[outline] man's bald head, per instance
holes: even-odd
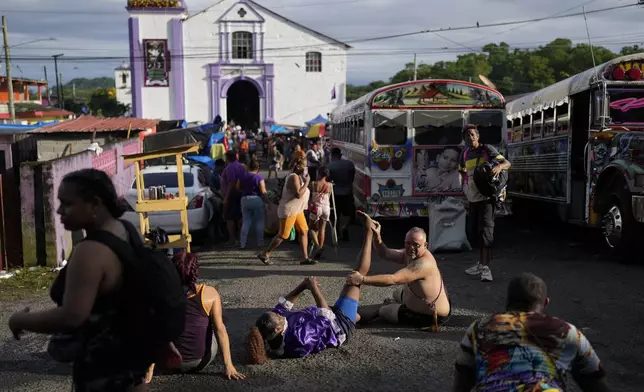
[[[427,250],[427,237],[426,232],[422,229],[417,227],[413,227],[406,235],[405,240],[405,251],[407,255],[413,259],[417,259],[423,256]]]
[[[408,231],[407,236],[407,237],[411,238],[415,238],[422,239],[423,243],[427,241],[427,235],[425,231],[421,228],[417,227],[414,227]]]

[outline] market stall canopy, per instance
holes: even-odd
[[[319,123],[320,124],[315,124],[311,126],[306,136],[306,137],[311,139],[323,137],[325,136],[326,130],[325,124]]]
[[[324,124],[324,125],[328,124],[328,122],[326,118],[321,115],[318,115],[316,118],[307,122],[306,123],[307,126],[310,127],[317,124]]]
[[[271,125],[270,132],[272,134],[289,134],[287,135],[293,134],[293,131],[289,130],[288,131],[285,127],[277,125]]]

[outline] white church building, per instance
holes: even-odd
[[[184,0],[128,0],[130,46],[132,115],[136,117],[211,122],[217,115],[248,128],[266,127],[272,124],[301,125],[319,115],[325,116],[336,107],[345,103],[348,45],[301,25],[278,14],[251,0],[223,0],[200,12],[189,13]]]

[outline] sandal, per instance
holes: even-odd
[[[300,265],[315,265],[319,263],[317,261],[310,258],[308,258],[300,262]]]
[[[267,265],[271,265],[273,264],[269,257],[264,254],[260,253],[261,254],[257,254],[257,258],[264,264]]]

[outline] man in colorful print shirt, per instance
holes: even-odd
[[[604,378],[605,374],[598,356],[585,336],[575,326],[557,318],[546,315],[545,311],[549,302],[546,285],[542,279],[532,274],[525,273],[511,280],[508,288],[506,312],[490,316],[475,322],[468,329],[461,343],[461,351],[456,362],[456,374],[453,392],[468,392],[472,390],[479,392],[562,392],[566,390],[565,381],[565,373],[569,371],[583,392],[608,392],[609,390]]]

